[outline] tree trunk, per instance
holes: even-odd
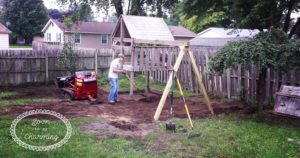
[[[118,17],[120,17],[123,13],[123,9],[122,0],[115,0],[113,1],[112,2],[113,6],[114,4],[115,10],[116,12]]]
[[[289,38],[293,38],[291,37],[295,34],[300,35],[300,18],[298,18],[296,23],[292,28],[289,34]]]
[[[265,89],[266,85],[265,82],[267,69],[266,68],[262,68],[262,69],[259,74],[259,78],[258,83],[256,95],[257,104],[258,112],[257,111],[258,120],[261,121],[263,120],[263,106],[265,98]]]
[[[288,11],[287,12],[285,16],[283,30],[284,32],[288,32],[290,25],[291,18],[291,14],[293,10],[294,5],[294,1],[292,0],[290,1],[289,2],[287,8]]]

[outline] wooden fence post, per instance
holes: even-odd
[[[97,50],[95,50],[94,55],[95,59],[94,57],[95,61],[93,62],[95,62],[94,66],[96,75],[98,75],[98,55]]]
[[[231,97],[231,70],[229,69],[226,71],[227,75],[227,96],[229,100]]]
[[[48,83],[49,79],[49,64],[48,66],[49,62],[48,64],[49,58],[48,59],[48,54],[46,51],[45,56],[45,73],[46,79],[46,83]]]

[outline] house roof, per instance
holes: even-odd
[[[9,34],[12,32],[2,24],[0,22],[0,33],[3,34]]]
[[[112,34],[113,31],[116,25],[116,23],[100,22],[80,22],[77,24],[73,24],[73,27],[72,25],[71,30],[67,30],[67,28],[64,23],[63,23],[59,21],[54,19],[50,19],[49,21],[46,25],[42,31],[43,32],[44,32],[46,28],[47,28],[49,24],[47,24],[52,21],[60,28],[60,29],[66,32],[75,32],[79,31],[81,33],[85,33],[102,34]]]
[[[173,35],[172,34],[167,25],[162,18],[152,17],[138,16],[124,15],[120,18],[123,19],[125,25],[131,38],[137,39],[148,40],[153,40],[170,41],[174,41]],[[120,19],[119,22],[120,24]]]
[[[243,29],[233,29],[219,28],[211,27],[199,33],[198,34],[199,37],[210,38],[226,38],[243,37],[252,37],[259,33],[260,31],[256,29],[257,30]]]
[[[172,26],[170,25],[168,26],[170,30],[174,37],[196,37],[196,34],[193,32],[181,26]]]
[[[193,46],[199,46],[216,47],[221,47],[225,45],[230,42],[245,40],[249,39],[245,37],[229,38],[209,38],[199,37],[199,36],[191,40],[190,41],[190,45]]]

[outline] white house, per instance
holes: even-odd
[[[241,38],[245,38],[252,37],[259,33],[260,31],[256,29],[257,30],[243,29],[235,29],[219,28],[211,27],[199,33],[197,37],[210,38],[234,38],[236,37]]]
[[[9,35],[11,32],[10,30],[6,28],[3,24],[0,23],[0,49],[9,49]]]
[[[260,32],[259,30],[239,29],[233,29],[219,28],[211,27],[197,34],[197,37],[191,40],[190,39],[190,44],[194,46],[205,47],[221,47],[225,45],[229,42],[239,41],[244,40],[246,40],[256,35]]]

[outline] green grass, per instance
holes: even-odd
[[[124,75],[120,75],[119,80],[119,92],[128,92],[130,89],[130,83],[129,79],[125,76]],[[135,86],[136,84],[135,90],[144,90],[146,86],[146,81],[144,76],[139,74],[135,76],[135,81],[134,79]],[[109,91],[110,87],[109,80],[106,76],[101,76],[99,80],[98,81],[100,85],[104,86],[105,91]],[[152,88],[158,90],[163,91],[166,85],[155,81],[150,80],[150,88]],[[184,95],[187,96],[195,96],[196,94],[189,91],[184,91]],[[179,90],[176,87],[174,90],[174,96],[178,97],[180,94]]]
[[[167,154],[168,157],[210,157],[215,158],[213,157],[256,158],[296,158],[300,156],[300,145],[297,146],[297,141],[300,141],[300,128],[295,128],[281,127],[257,122],[253,119],[242,119],[236,116],[219,116],[219,117],[196,120],[195,123],[195,127],[194,131],[185,134],[181,134],[174,140],[169,140],[168,143],[170,145]],[[188,134],[194,134],[201,132],[202,136],[198,138],[188,139]],[[186,120],[176,120],[176,124],[179,125],[187,126]],[[294,138],[296,142],[288,142],[286,138]]]
[[[91,119],[83,118],[71,120],[73,131],[72,135],[70,139],[66,144],[59,148],[55,150],[44,152],[31,151],[23,148],[18,145],[11,139],[9,131],[10,124],[13,118],[8,116],[2,116],[0,120],[0,157],[15,158],[39,157],[52,158],[58,158],[62,157],[69,158],[92,158],[96,157],[100,158],[113,157],[125,157],[129,158],[134,157],[148,157],[150,158],[156,156],[152,154],[145,154],[144,150],[146,143],[140,141],[128,140],[124,138],[118,138],[114,139],[104,138],[100,141],[99,140],[95,140],[93,134],[80,131],[80,126],[83,124],[91,121]],[[62,130],[63,123],[60,123],[53,124],[52,128],[57,130],[48,133],[54,134]],[[25,131],[31,128],[29,123],[23,122],[17,125],[21,129]]]
[[[100,140],[96,140],[94,134],[81,131],[82,125],[97,121],[97,119],[84,117],[70,120],[73,129],[71,138],[66,144],[59,148],[54,150],[45,152],[32,151],[21,147],[13,141],[10,135],[10,126],[13,120],[17,116],[5,115],[0,116],[0,157],[11,158],[43,157],[48,158],[58,158],[62,157],[69,158],[79,158],[84,157],[91,158],[98,157],[102,158],[111,157],[115,158],[122,157],[134,158],[138,157],[145,158],[154,158],[159,157],[163,158],[182,157],[217,158],[221,157],[230,158],[296,158],[300,157],[300,145],[296,145],[300,138],[300,129],[292,126],[288,127],[275,122],[258,122],[251,116],[232,115],[228,116],[222,115],[210,118],[200,119],[194,120],[194,131],[190,130],[186,133],[179,132],[171,133],[165,131],[165,122],[160,122],[160,128],[148,136],[146,140],[135,140],[119,137],[112,139],[102,135]],[[23,105],[27,103],[48,101],[50,99],[36,98],[29,98],[27,99],[5,100],[0,100],[0,107],[4,107],[11,104]],[[65,128],[63,123],[59,122],[52,122],[47,126],[49,134],[56,134],[61,138],[64,136]],[[27,132],[39,133],[32,130],[31,120],[23,120],[17,126],[17,133],[20,137]],[[158,148],[166,147],[161,153],[157,153],[150,148],[156,141],[160,141],[164,144]],[[175,119],[177,129],[180,125],[188,129],[188,123],[187,119]],[[50,141],[44,142],[29,141],[28,143],[35,145],[47,145]],[[201,137],[196,137],[189,140],[188,135],[196,133],[202,133]],[[0,98],[17,95],[14,93],[0,93]],[[293,138],[295,142],[288,142],[287,138]]]
[[[7,97],[16,96],[16,93],[14,92],[1,92],[0,95],[0,99],[3,98]]]
[[[300,141],[300,130],[296,128],[291,128],[275,126],[264,123],[258,123],[251,119],[242,119],[236,116],[221,116],[213,118],[195,120],[195,128],[193,133],[201,133],[203,136],[190,139],[187,137],[192,132],[184,133],[177,132],[175,137],[167,137],[162,140],[168,146],[162,153],[156,154],[149,149],[150,144],[158,139],[158,135],[166,132],[164,129],[164,122],[161,123],[161,127],[158,131],[151,134],[147,141],[141,141],[122,138],[117,138],[111,139],[101,135],[101,140],[96,140],[93,134],[81,131],[80,127],[84,124],[95,121],[95,119],[87,118],[82,118],[70,120],[72,125],[73,131],[71,139],[63,146],[55,150],[44,152],[31,151],[18,146],[11,138],[9,132],[10,124],[14,117],[10,116],[0,116],[0,150],[1,148],[0,157],[44,157],[49,158],[64,157],[68,158],[93,157],[143,157],[148,158],[163,157],[203,157],[216,158],[220,157],[239,158],[297,158],[300,153],[300,146],[293,142],[287,142],[287,138],[293,138]],[[61,136],[63,136],[62,132],[64,127],[62,123],[56,123],[51,126],[53,134],[57,133]],[[30,123],[24,121],[17,125],[19,129],[27,130],[30,129]],[[180,125],[187,126],[187,120],[176,119],[177,128]]]
[[[32,48],[32,46],[30,45],[22,45],[16,44],[12,44],[8,47],[13,48]]]
[[[27,103],[42,102],[47,102],[52,100],[54,99],[48,98],[26,98],[12,99],[6,100],[8,99],[3,99],[1,98],[16,96],[16,93],[14,92],[1,92],[0,95],[0,110],[6,110],[8,109],[7,105],[23,105]]]

